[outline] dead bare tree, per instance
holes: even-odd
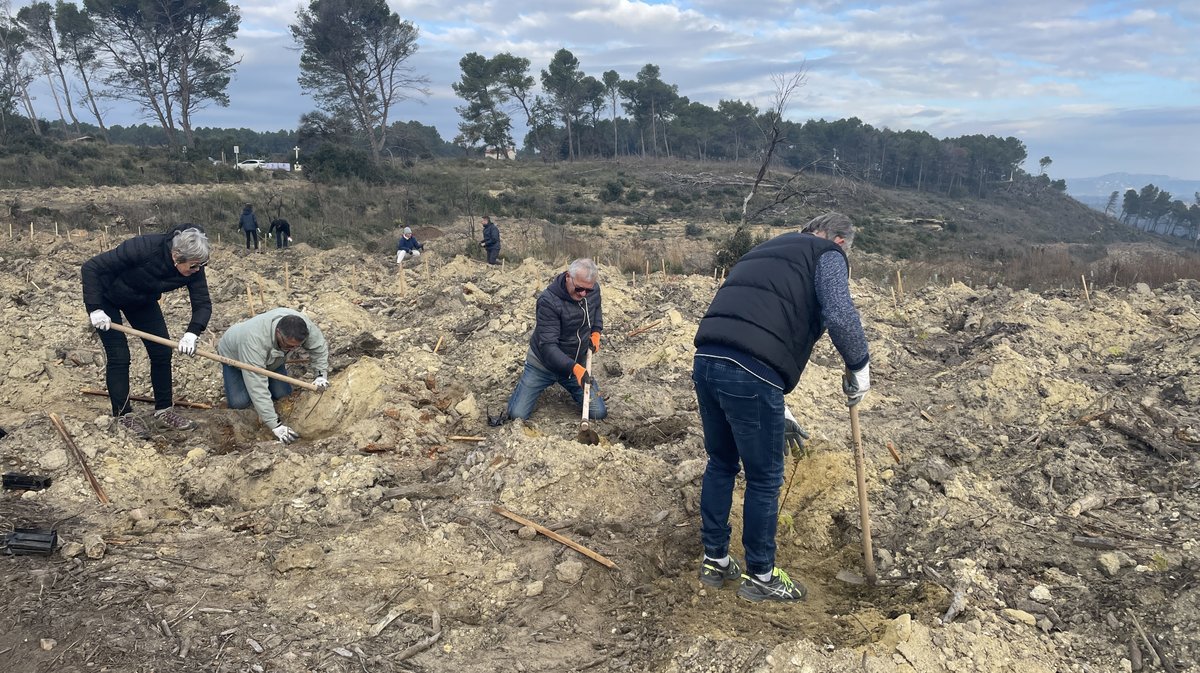
[[[770,166],[776,147],[785,140],[781,127],[784,115],[792,97],[807,81],[807,69],[803,62],[797,71],[789,75],[783,74],[771,75],[776,88],[771,107],[763,116],[767,124],[765,128],[761,127],[763,138],[762,162],[753,184],[743,202],[741,218],[741,226],[745,226],[750,202],[756,194]]]

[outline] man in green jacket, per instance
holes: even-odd
[[[321,330],[303,314],[288,308],[275,308],[236,324],[227,330],[218,342],[218,354],[286,375],[285,365],[288,352],[301,348],[308,352],[312,369],[317,375],[313,383],[323,392],[328,386],[328,348]],[[229,409],[244,409],[253,405],[261,420],[274,434],[281,443],[287,444],[299,438],[299,434],[281,422],[275,410],[273,401],[288,396],[293,388],[285,382],[223,364],[224,388]]]

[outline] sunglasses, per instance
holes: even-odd
[[[582,286],[576,281],[572,280],[572,285],[574,288],[574,292],[575,292],[581,295],[585,295],[595,290],[595,286]]]
[[[186,268],[190,270],[195,271],[207,266],[208,262],[195,262],[186,264]]]

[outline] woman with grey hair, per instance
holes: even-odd
[[[174,410],[171,366],[172,348],[143,340],[150,362],[150,375],[156,410],[147,420],[131,412],[129,377],[130,354],[125,333],[109,329],[112,323],[122,324],[122,313],[133,328],[168,339],[166,322],[158,302],[163,293],[186,286],[190,298],[191,318],[178,345],[179,353],[194,355],[198,336],[206,327],[211,316],[211,302],[204,269],[209,260],[211,248],[204,231],[196,224],[179,224],[164,233],[138,236],[125,241],[114,249],[92,257],[82,267],[83,298],[92,326],[98,330],[106,355],[106,378],[113,414],[120,426],[143,438],[150,437],[151,425],[160,430],[188,430],[196,424]]]

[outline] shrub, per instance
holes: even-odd
[[[599,193],[600,200],[605,203],[611,203],[620,199],[624,190],[623,186],[619,182],[613,181],[609,181]]]
[[[703,236],[705,230],[700,225],[693,223],[689,223],[685,225],[684,231],[686,236],[693,238],[697,238]]]
[[[764,236],[754,236],[744,227],[738,227],[730,237],[717,245],[714,260],[718,267],[731,267],[752,248],[766,240]]]

